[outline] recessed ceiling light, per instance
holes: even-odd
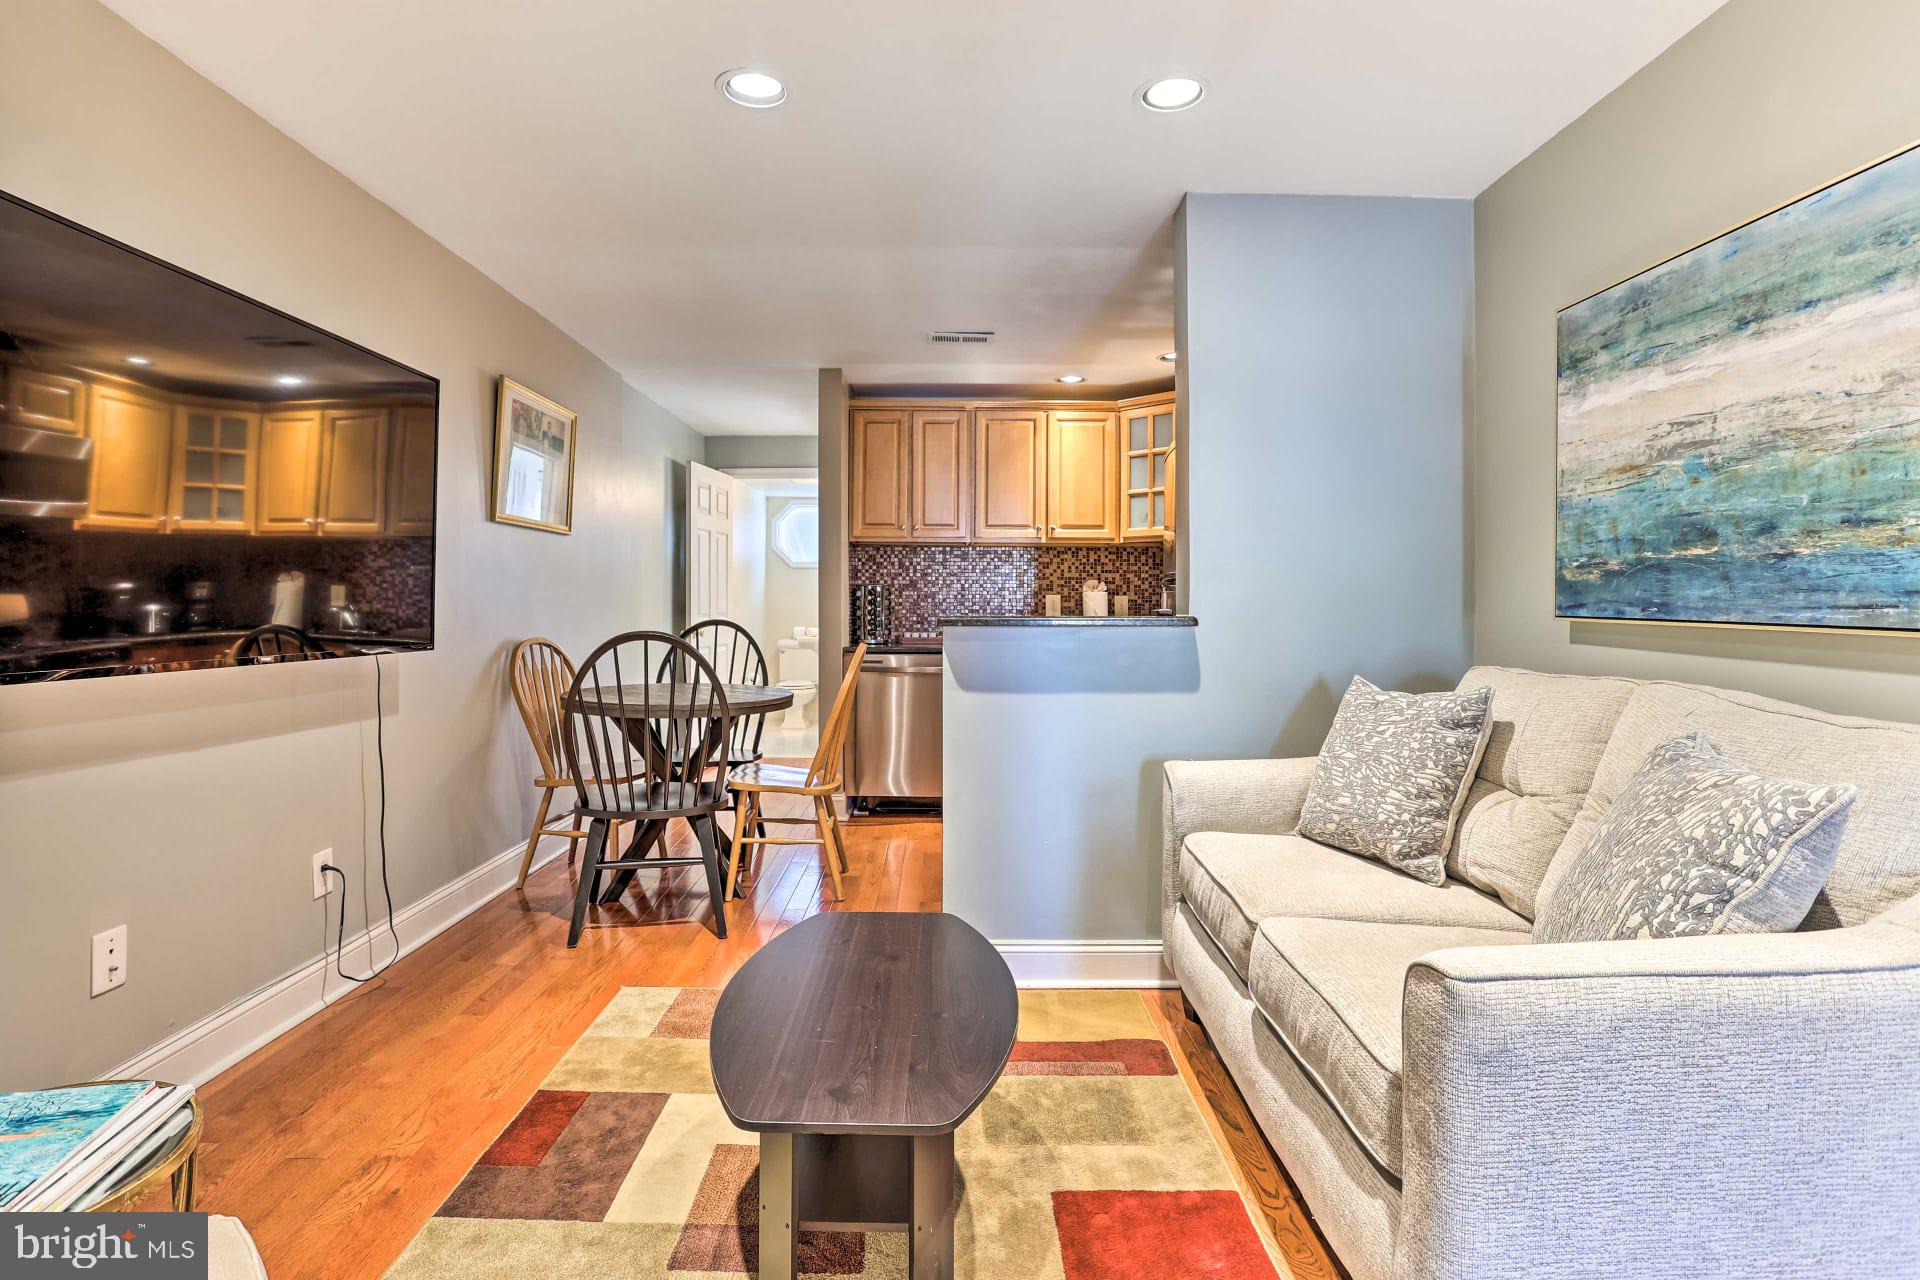
[[[1138,94],[1140,102],[1150,110],[1165,112],[1177,111],[1193,106],[1201,100],[1206,90],[1203,82],[1193,77],[1175,76],[1155,80],[1142,87]]]
[[[150,365],[151,361],[148,357],[136,355],[131,355],[126,357],[127,363],[140,366]]]
[[[716,80],[716,86],[724,97],[737,104],[752,108],[770,108],[785,102],[787,91],[782,81],[770,75],[748,69],[734,69],[724,73]]]
[[[306,380],[305,378],[297,375],[279,375],[275,380],[279,385],[286,386],[293,386],[302,385]]]
[[[1066,374],[1058,377],[1056,380],[1061,383],[1072,384],[1077,384],[1086,381],[1082,375],[1074,374]]]
[[[1178,355],[1177,351],[1168,351],[1159,355],[1158,359],[1163,362],[1176,362]]]

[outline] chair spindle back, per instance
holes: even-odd
[[[542,779],[563,780],[569,765],[562,745],[566,722],[562,704],[576,674],[573,664],[555,642],[540,636],[518,642],[510,657],[510,681],[513,695],[535,750]]]
[[[236,641],[228,653],[229,664],[244,665],[327,658],[331,655],[327,649],[298,629],[282,624],[266,624],[253,629]]]
[[[722,764],[733,717],[724,686],[711,663],[690,644],[666,632],[635,631],[606,640],[581,665],[563,701],[567,727],[561,736],[570,776],[580,798],[579,811],[616,817],[650,811],[650,798],[692,795],[710,765]]]
[[[868,646],[863,642],[849,655],[834,705],[822,730],[808,774],[808,787],[820,786],[838,789],[842,781],[845,741],[849,728],[862,665]]]
[[[695,623],[682,631],[681,637],[707,658],[723,682],[738,685],[768,685],[769,670],[763,651],[751,634],[737,623],[722,617]],[[743,763],[760,758],[766,714],[738,716],[730,727],[726,750],[729,763]]]

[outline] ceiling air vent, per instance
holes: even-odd
[[[993,331],[934,331],[929,334],[929,342],[936,344],[985,344],[990,342],[994,336]]]

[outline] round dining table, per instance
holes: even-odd
[[[709,686],[657,683],[653,684],[630,684],[593,690],[586,687],[568,701],[568,707],[583,714],[611,717],[624,714],[630,738],[636,725],[651,719],[706,718],[710,707]],[[724,690],[731,714],[735,719],[785,710],[793,704],[793,691],[779,686],[739,684],[724,684],[719,687]]]
[[[568,709],[580,714],[619,720],[627,739],[651,760],[658,757],[649,725],[665,719],[715,721],[709,732],[718,734],[717,717],[712,716],[711,687],[669,683],[637,683],[593,689],[587,686],[565,700]],[[735,720],[787,710],[793,705],[794,691],[774,685],[722,684],[730,714]],[[634,868],[618,870],[598,899],[601,903],[615,902],[634,877]],[[623,858],[637,856],[661,829],[650,823],[640,823]],[[731,853],[731,836],[716,822],[714,826],[723,866]],[[724,769],[728,766],[721,742],[709,742],[706,754]]]

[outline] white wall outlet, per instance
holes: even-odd
[[[93,935],[91,952],[91,996],[96,997],[123,986],[127,982],[128,946],[128,930],[125,924]]]
[[[312,896],[315,901],[325,898],[332,890],[335,877],[322,870],[323,866],[333,863],[333,851],[329,848],[316,853],[313,858],[312,867],[313,882],[312,887]]]

